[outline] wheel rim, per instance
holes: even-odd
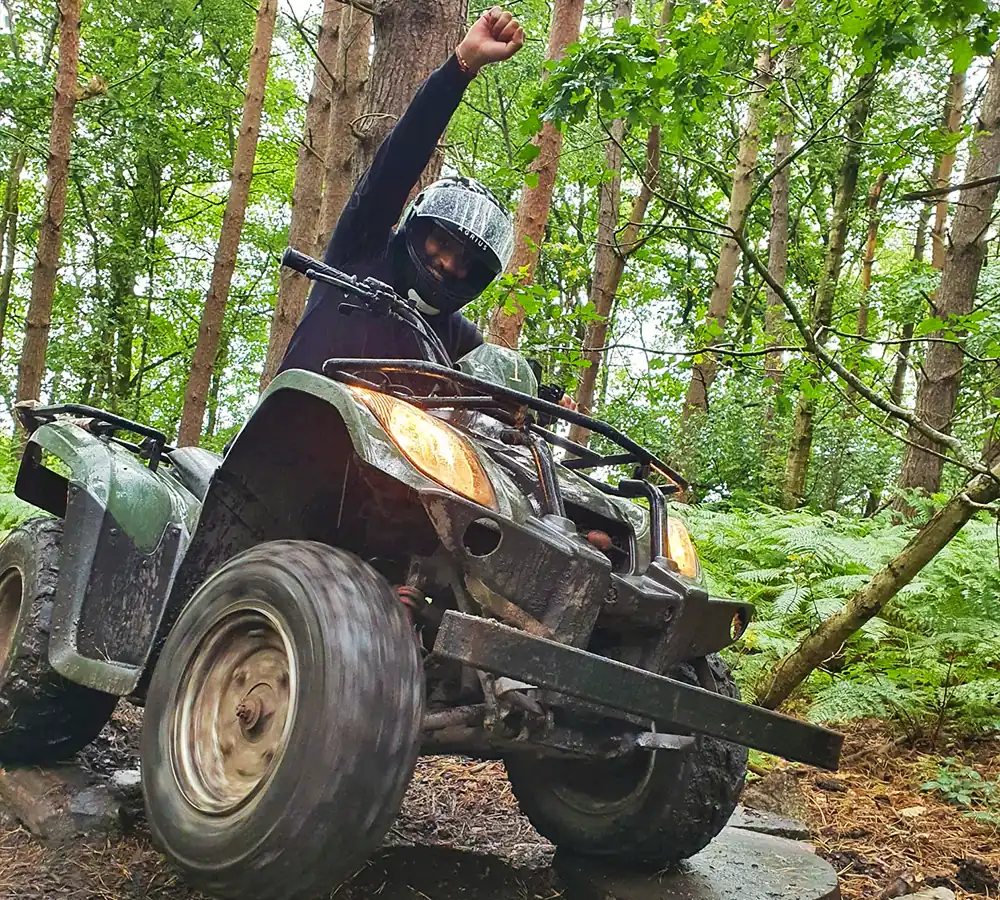
[[[656,761],[657,751],[636,751],[627,757],[603,762],[562,761],[553,772],[553,791],[564,803],[582,813],[605,815],[629,808],[643,796],[651,778]]]
[[[10,569],[0,577],[0,674],[6,668],[11,650],[13,646],[15,628],[20,614],[23,594],[23,582],[20,572],[16,569]]]
[[[297,667],[291,638],[286,623],[264,600],[246,599],[230,605],[217,616],[189,660],[174,695],[170,740],[170,758],[175,778],[185,798],[195,808],[209,815],[230,815],[253,802],[281,763],[295,717],[297,692]]]

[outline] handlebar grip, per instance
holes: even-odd
[[[326,268],[324,264],[313,258],[290,247],[283,252],[281,259],[281,265],[292,269],[304,275],[310,269],[321,271]]]

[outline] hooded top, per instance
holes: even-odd
[[[453,55],[424,81],[408,107],[379,148],[369,170],[359,180],[338,221],[324,255],[324,262],[360,278],[372,277],[391,285],[394,280],[393,230],[402,213],[408,197],[423,172],[471,80]],[[341,313],[338,306],[346,299],[341,291],[326,284],[314,283],[301,321],[291,338],[279,371],[296,368],[320,372],[324,360],[334,357],[421,359],[419,344],[410,327],[393,319],[374,317],[365,312]],[[454,360],[484,342],[476,326],[457,312],[450,315],[424,315]]]

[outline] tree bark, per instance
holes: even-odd
[[[728,228],[734,232],[743,232],[752,191],[760,143],[760,120],[766,105],[767,89],[772,80],[772,63],[771,48],[769,42],[760,52],[756,63],[752,89],[756,92],[749,102],[745,123],[741,135],[732,185],[727,221]],[[740,255],[739,247],[732,238],[725,238],[720,251],[715,279],[707,310],[707,320],[724,330],[730,310]],[[682,412],[682,421],[686,421],[696,410],[708,412],[708,393],[717,374],[718,364],[713,354],[707,352],[702,360],[694,362]],[[714,338],[709,343],[718,343],[718,339]]]
[[[957,133],[961,126],[965,89],[965,72],[952,72],[950,79],[943,124],[945,131],[951,134]],[[947,196],[942,196],[935,205],[935,219],[932,234],[932,265],[939,270],[943,268],[946,256],[945,236],[949,203]],[[954,149],[941,155],[937,168],[936,188],[943,188],[949,185],[956,154]]]
[[[814,331],[819,329],[818,342],[825,342],[825,330],[832,321],[834,299],[842,265],[851,210],[856,192],[861,160],[861,141],[870,112],[875,84],[875,73],[866,76],[851,107],[846,130],[848,145],[841,167],[825,257],[811,318]],[[803,498],[813,437],[814,402],[801,393],[797,404],[792,440],[788,456],[783,494],[783,504],[786,509],[797,507]]]
[[[1000,183],[994,183],[968,189],[960,193],[940,285],[936,294],[937,314],[942,319],[971,312],[981,270],[985,259],[987,234]],[[939,431],[949,432],[962,376],[964,358],[962,347],[951,343],[933,342],[928,347],[918,381],[915,411],[918,417]],[[986,90],[977,126],[973,149],[965,175],[967,181],[996,175],[1000,167],[1000,54],[991,63]],[[920,489],[932,493],[939,489],[944,461],[924,449],[944,450],[911,428],[898,485],[902,489]]]
[[[868,584],[848,600],[843,610],[829,617],[778,664],[767,692],[756,702],[766,709],[777,709],[814,670],[837,653],[847,639],[872,618],[936,556],[971,518],[981,504],[991,503],[1000,497],[1000,465],[996,465],[990,475],[979,475],[957,494],[916,533],[903,550],[874,575]]]
[[[315,253],[323,190],[323,179],[327,149],[333,86],[327,73],[335,70],[339,23],[344,10],[353,11],[353,7],[342,6],[338,0],[325,0],[319,37],[316,44],[317,58],[314,68],[313,80],[305,115],[304,130],[298,151],[288,242],[289,246],[311,255]],[[271,321],[268,349],[260,384],[261,391],[268,385],[277,371],[291,335],[303,312],[310,283],[304,275],[283,267],[279,275],[279,291]]]
[[[353,162],[354,180],[358,179],[370,165],[378,148],[399,116],[403,113],[420,85],[432,71],[447,59],[462,38],[468,10],[468,0],[380,0],[377,5],[374,26],[374,51],[364,112],[357,123],[350,123],[359,135]],[[439,176],[442,159],[436,152],[419,180],[424,187]],[[416,40],[413,23],[419,23],[420,35]]]
[[[60,0],[59,57],[56,78],[42,219],[40,224],[30,300],[25,323],[25,332],[18,375],[17,400],[38,399],[43,375],[62,238],[62,229],[66,206],[70,152],[77,91],[77,77],[79,60],[81,0]]]
[[[519,275],[522,284],[532,284],[551,203],[561,153],[562,135],[548,120],[533,141],[540,151],[529,167],[529,173],[537,176],[537,182],[533,188],[526,184],[522,191],[515,218],[513,254],[507,272]],[[584,5],[583,0],[555,0],[552,16],[546,60],[556,60],[562,57],[566,47],[579,38]],[[487,338],[493,343],[516,349],[526,312],[519,306],[508,316],[501,305],[493,311]]]
[[[353,168],[357,142],[354,123],[361,114],[370,75],[369,53],[371,46],[373,26],[371,18],[355,7],[349,6],[343,9],[340,21],[337,51],[333,70],[334,84],[330,115],[329,134],[319,232],[317,239],[317,249],[321,250],[328,243],[338,219],[353,189],[354,183]]]
[[[231,188],[226,205],[209,288],[199,327],[199,333],[186,390],[179,429],[178,442],[179,446],[196,446],[200,440],[211,376],[216,357],[249,194],[258,139],[271,47],[277,12],[277,0],[261,0],[257,13],[254,42],[250,55],[246,96],[235,154]]]

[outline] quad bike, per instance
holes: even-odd
[[[607,424],[539,399],[535,374],[517,353],[485,344],[454,364],[413,307],[378,282],[362,282],[290,250],[282,263],[341,289],[359,313],[392,317],[415,332],[426,360],[331,359],[321,374],[293,369],[275,377],[224,457],[196,448],[172,448],[156,429],[87,407],[20,405],[17,414],[30,436],[16,482],[17,495],[51,514],[25,522],[0,546],[0,763],[36,763],[74,753],[96,737],[121,697],[145,706],[140,762],[148,820],[155,841],[197,889],[226,898],[309,898],[328,892],[376,850],[396,816],[419,754],[455,753],[505,761],[513,792],[535,827],[562,849],[660,868],[697,853],[717,835],[733,812],[744,781],[748,746],[831,769],[839,762],[840,735],[743,703],[719,651],[741,636],[753,611],[747,604],[708,597],[692,543],[680,521],[667,513],[663,495],[684,482],[669,466]],[[601,452],[572,443],[543,422],[576,422],[600,437]],[[600,482],[593,470],[624,476]]]

